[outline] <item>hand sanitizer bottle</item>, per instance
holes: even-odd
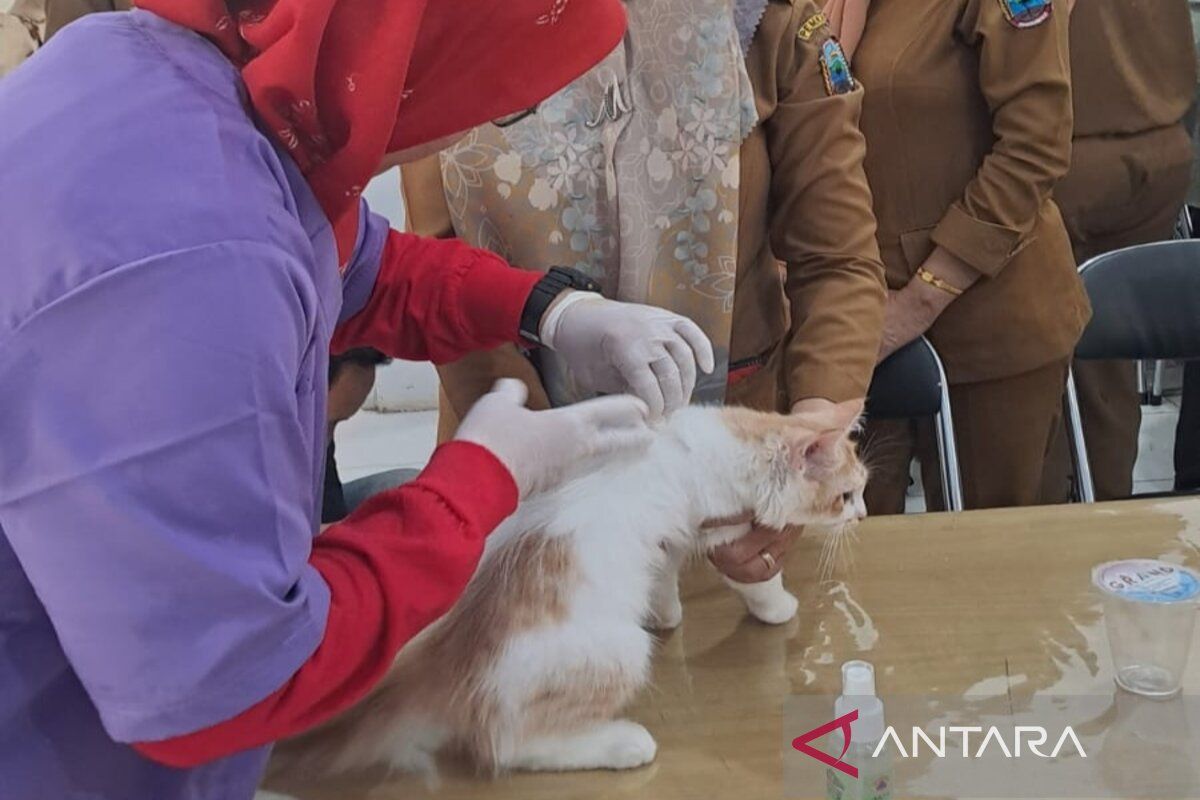
[[[835,705],[835,716],[839,718],[857,709],[858,717],[851,725],[851,740],[843,758],[845,762],[859,770],[856,778],[832,767],[827,768],[827,797],[831,800],[889,800],[892,796],[891,756],[885,751],[876,759],[873,755],[885,733],[884,711],[882,701],[876,696],[874,667],[866,661],[856,660],[847,662],[842,667],[843,690]],[[840,753],[845,745],[842,736],[839,732],[832,737],[836,753]]]

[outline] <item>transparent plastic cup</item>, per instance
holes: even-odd
[[[1180,692],[1200,602],[1200,575],[1185,567],[1161,561],[1137,559],[1105,563],[1093,568],[1093,583],[1104,596],[1104,611],[1116,681],[1119,687],[1135,694],[1156,698],[1169,698]]]

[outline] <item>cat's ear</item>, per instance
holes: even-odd
[[[790,461],[794,469],[801,469],[810,465],[818,468],[832,465],[836,460],[837,450],[841,443],[854,429],[863,409],[863,400],[853,400],[831,405],[821,412],[798,415],[794,420],[794,430],[789,442]]]
[[[793,423],[787,432],[784,439],[786,450],[788,471],[793,472],[801,472],[808,465],[813,454],[817,453],[821,448],[820,442],[822,435],[821,431],[815,430],[802,423]]]

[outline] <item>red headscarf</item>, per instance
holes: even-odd
[[[621,0],[137,0],[137,5],[209,38],[239,67],[254,108],[264,124],[295,158],[334,227],[343,264],[357,240],[359,194],[387,154],[428,143],[535,105],[595,65],[620,42],[626,24]]]

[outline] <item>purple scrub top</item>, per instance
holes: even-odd
[[[0,594],[0,796],[7,800],[239,800],[251,797],[268,753],[264,747],[189,771],[156,766],[123,743],[169,738],[226,720],[280,688],[323,638],[329,589],[307,562],[318,517],[324,446],[327,351],[334,324],[362,308],[373,286],[387,225],[368,214],[347,278],[339,277],[331,228],[293,164],[254,126],[236,69],[208,42],[145,11],[89,16],[66,29],[30,61],[0,82]]]

